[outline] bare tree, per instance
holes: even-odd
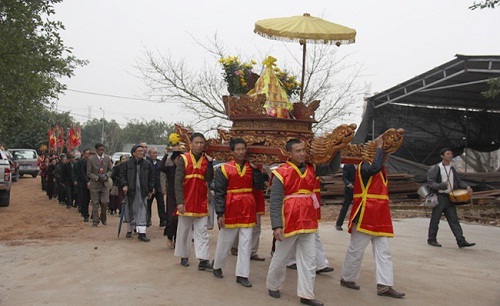
[[[191,69],[183,59],[179,60],[173,59],[171,55],[163,55],[159,52],[145,51],[145,57],[139,62],[137,67],[145,81],[148,91],[148,96],[166,103],[181,103],[187,111],[200,117],[198,122],[193,122],[193,127],[203,123],[209,130],[213,130],[218,127],[230,127],[222,100],[222,95],[228,95],[226,85],[222,76],[222,70],[218,60],[228,55],[227,49],[215,34],[208,42],[202,43],[194,39],[198,45],[213,57],[213,64],[205,62],[204,66],[196,70]],[[321,100],[321,106],[316,112],[316,119],[318,123],[314,125],[314,132],[321,132],[329,130],[340,123],[338,120],[354,111],[352,105],[360,104],[364,90],[356,85],[356,80],[359,75],[360,67],[353,67],[342,64],[348,56],[337,58],[336,48],[331,46],[315,45],[309,50],[306,71],[304,94],[306,104],[315,100]]]

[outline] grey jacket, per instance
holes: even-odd
[[[440,190],[444,190],[447,189],[447,182],[441,182],[441,176],[439,163],[430,168],[427,172],[427,181],[429,186],[432,191],[436,192]],[[453,173],[453,189],[467,189],[468,185],[461,181],[455,168],[452,166],[450,168]]]

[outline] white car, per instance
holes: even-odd
[[[131,155],[131,153],[129,152],[115,152],[111,157],[112,162],[115,163],[119,160],[122,155],[128,156],[127,157],[128,159]]]
[[[11,170],[10,164],[7,156],[3,150],[0,150],[0,206],[3,207],[9,206],[10,202],[10,194],[12,181],[11,176],[12,175]]]

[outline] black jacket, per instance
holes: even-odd
[[[87,184],[89,180],[87,176],[87,161],[86,159],[82,159],[77,162],[76,167],[76,180],[79,188],[83,188],[85,189],[87,188]]]
[[[160,160],[156,159],[156,166],[154,163],[153,159],[152,159],[149,157],[147,157],[147,160],[151,163],[153,171],[153,173],[154,187],[157,192],[161,192],[162,188],[161,190],[160,171]]]
[[[139,175],[141,192],[143,197],[145,197],[154,189],[153,172],[152,165],[148,160],[144,159],[138,161],[134,158],[131,158],[124,163],[120,168],[120,187],[128,186],[127,196],[132,199],[135,197],[135,192],[137,188],[136,183],[137,165],[140,165],[140,173]]]

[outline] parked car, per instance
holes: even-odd
[[[6,154],[4,150],[0,150],[0,207],[5,207],[10,205],[10,194],[12,182],[11,177],[10,163]]]
[[[3,152],[6,154],[10,164],[11,176],[12,181],[14,182],[18,181],[19,177],[19,164],[15,160],[11,152],[7,150]]]
[[[38,174],[39,170],[38,163],[38,155],[35,149],[9,149],[13,156],[15,161],[19,164],[19,176],[21,177],[25,174],[31,175],[34,179]]]
[[[128,157],[132,156],[130,152],[116,152],[112,155],[111,159],[113,162],[114,163],[119,160],[122,155],[124,155]]]

